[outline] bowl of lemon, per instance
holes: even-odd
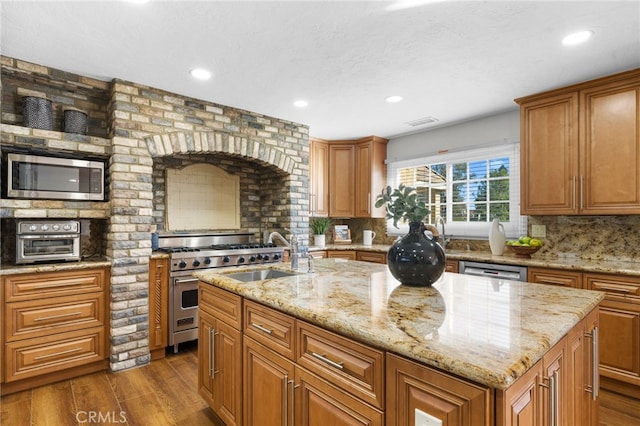
[[[514,253],[516,257],[530,259],[532,254],[538,251],[542,246],[542,241],[538,239],[527,236],[523,236],[516,240],[511,240],[506,243],[507,247]]]

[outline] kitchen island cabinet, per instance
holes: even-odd
[[[527,424],[531,424],[552,407],[562,407],[564,420],[574,411],[567,399],[549,403],[550,394],[538,389],[555,370],[562,379],[557,386],[566,386],[573,372],[579,372],[579,378],[570,383],[583,383],[575,395],[586,394],[591,381],[588,369],[574,365],[573,359],[580,361],[592,356],[585,348],[586,339],[577,339],[578,345],[569,345],[570,336],[583,335],[584,319],[596,313],[603,293],[552,286],[485,279],[456,274],[446,274],[431,288],[400,287],[385,265],[337,259],[319,259],[315,263],[316,274],[301,273],[288,277],[252,282],[241,282],[225,276],[229,271],[200,271],[195,273],[201,288],[212,287],[242,298],[244,304],[258,304],[294,319],[298,330],[306,329],[335,334],[340,338],[384,354],[383,380],[382,394],[377,390],[381,380],[370,381],[379,367],[365,368],[367,359],[373,360],[380,357],[354,358],[353,348],[336,351],[327,346],[332,339],[322,338],[312,339],[310,350],[304,350],[304,333],[296,332],[298,357],[293,361],[274,349],[258,343],[271,356],[284,363],[269,382],[279,387],[280,397],[292,398],[298,424],[306,391],[300,390],[310,382],[316,390],[306,407],[313,411],[334,407],[346,407],[336,397],[341,394],[376,412],[384,413],[387,423],[391,424],[393,390],[390,373],[391,357],[414,364],[426,372],[432,371],[465,386],[452,386],[449,390],[454,401],[473,400],[474,414],[464,420],[427,404],[420,410],[449,424],[468,424],[469,418],[480,419],[478,424],[506,424],[510,405],[494,403],[517,389],[530,374],[535,384],[534,395],[539,401],[533,410],[540,415]],[[365,388],[353,387],[347,377],[341,377],[340,366],[351,374],[360,371],[357,383]],[[413,418],[416,406],[403,403],[392,410],[408,410],[401,418]],[[325,368],[336,369],[316,372],[305,359]],[[286,370],[287,362],[293,362],[295,377],[291,382],[291,370]],[[275,269],[288,269],[283,265],[271,265]],[[570,356],[569,346],[580,356]],[[376,424],[373,418],[363,424]],[[562,352],[549,351],[561,346]],[[285,393],[285,370],[288,389]],[[233,269],[252,269],[256,267],[242,267]],[[331,396],[326,400],[320,393]],[[590,403],[597,406],[597,398]]]
[[[615,215],[640,213],[640,180],[636,177],[630,179],[629,170],[640,170],[640,69],[630,71],[543,93],[517,99],[521,113],[521,215]]]

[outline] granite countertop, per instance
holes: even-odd
[[[589,272],[612,273],[640,276],[640,262],[622,261],[615,261],[603,259],[586,259],[575,257],[546,257],[533,255],[531,259],[518,258],[506,249],[503,255],[493,255],[489,252],[456,250],[445,250],[446,258],[454,260],[464,260],[493,263],[571,270]],[[355,244],[353,245],[328,245],[322,248],[311,246],[308,251],[337,250],[358,250],[378,252],[387,252],[391,245],[376,245],[368,246]]]
[[[93,268],[107,267],[111,266],[111,262],[104,260],[96,260],[94,261],[64,262],[56,263],[30,264],[24,265],[6,264],[0,265],[0,276],[5,275],[22,274],[46,272],[52,272],[74,270],[79,270]]]
[[[198,271],[193,275],[206,282],[359,341],[402,355],[494,388],[506,389],[544,354],[603,299],[604,294],[599,292],[447,273],[431,288],[402,287],[391,275],[386,265],[338,259],[316,259],[314,263],[316,273],[302,272],[295,276],[245,283],[224,276],[229,273],[253,269],[267,268],[287,270],[287,265],[283,264]],[[301,271],[306,271],[306,265],[301,261]]]

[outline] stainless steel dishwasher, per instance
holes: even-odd
[[[469,261],[459,261],[459,273],[470,275],[519,281],[527,282],[527,267],[523,266],[499,264],[488,263]]]

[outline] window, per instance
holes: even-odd
[[[515,236],[522,234],[526,227],[525,219],[519,215],[519,144],[511,144],[496,147],[442,154],[431,157],[389,163],[389,184],[394,188],[401,184],[416,188],[419,198],[426,203],[431,212],[425,221],[434,225],[439,217],[445,218],[447,235],[470,237],[488,237],[489,223],[497,217],[502,222],[508,235]],[[402,235],[408,231],[408,223],[399,224],[399,230],[389,221],[387,226],[389,235]]]

